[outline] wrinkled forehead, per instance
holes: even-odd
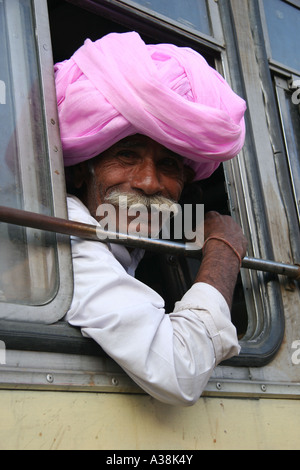
[[[126,137],[120,140],[105,151],[99,156],[112,154],[120,149],[134,149],[139,150],[137,149],[145,150],[153,148],[158,152],[163,155],[171,156],[176,158],[183,163],[184,158],[180,155],[162,145],[156,141],[145,135],[141,134],[135,134]]]

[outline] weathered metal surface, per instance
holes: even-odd
[[[283,450],[300,448],[299,435],[300,408],[298,402],[293,400],[251,399],[202,398],[192,408],[182,408],[166,406],[147,396],[137,395],[96,394],[67,392],[58,394],[53,392],[0,391],[1,420],[0,431],[0,449],[24,450],[111,450],[111,454],[122,455],[121,450],[129,450],[137,457],[139,450],[151,450],[158,455],[160,450],[176,450],[176,454],[192,454],[196,463],[197,455],[195,451],[204,449],[220,450],[225,449],[244,450]]]

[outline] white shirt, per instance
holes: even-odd
[[[199,398],[217,364],[222,361],[239,353],[239,347],[235,328],[230,319],[230,312],[224,297],[213,287],[204,283],[195,283],[175,306],[174,312],[166,314],[164,307],[164,300],[153,290],[132,276],[143,254],[138,249],[130,253],[124,246],[76,238],[72,236],[72,247],[74,278],[74,294],[71,307],[66,317],[70,324],[81,328],[82,334],[95,340],[110,357],[114,359],[133,380],[145,391],[160,401],[175,405],[191,405]],[[69,219],[96,225],[97,221],[91,216],[87,208],[74,196],[68,198]]]

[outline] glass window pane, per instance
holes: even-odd
[[[1,0],[0,5],[0,170],[0,205],[15,208],[27,210],[48,215],[52,214],[51,186],[49,180],[48,156],[44,139],[45,135],[36,48],[34,27],[30,0]],[[54,236],[32,229],[25,229],[12,225],[0,224],[0,301],[33,305],[43,304],[52,299],[56,291],[56,255],[53,240]]]
[[[137,4],[165,16],[189,28],[195,29],[207,35],[211,35],[211,31],[207,7],[206,0],[153,0],[137,0],[125,2],[132,4]]]
[[[299,54],[300,34],[300,9],[281,0],[263,0],[271,48],[272,59],[279,62],[288,67],[296,70],[300,70],[300,58]]]
[[[287,88],[281,86],[277,88],[277,93],[279,100],[279,106],[283,129],[287,153],[288,162],[290,173],[292,186],[299,220],[300,220],[300,111],[299,96],[300,88],[292,92]],[[300,85],[300,80],[295,83]]]

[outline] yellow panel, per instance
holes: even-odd
[[[255,399],[201,398],[197,404],[190,408],[182,408],[166,406],[157,402],[148,396],[139,395],[57,392],[7,391],[0,391],[0,449],[42,449],[96,449],[187,450],[210,449],[299,449],[300,413],[299,400],[266,399]]]

